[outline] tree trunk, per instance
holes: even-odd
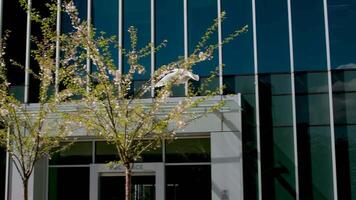
[[[24,200],[28,200],[28,178],[27,180],[23,180],[23,194]]]
[[[125,166],[125,200],[131,200],[131,179],[132,173],[131,169],[130,164],[126,165]]]

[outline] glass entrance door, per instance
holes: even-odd
[[[99,184],[99,200],[124,200],[125,194],[125,178],[122,174],[118,174],[109,173],[100,175]],[[132,194],[132,200],[155,200],[155,175],[149,174],[151,175],[134,174],[132,177],[132,188],[131,186]]]

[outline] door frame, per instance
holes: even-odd
[[[158,162],[160,163],[135,163],[132,170],[133,174],[155,174],[155,193],[156,200],[165,200],[165,172],[164,163]],[[119,166],[114,169],[108,168],[106,164],[90,164],[90,200],[98,200],[99,196],[99,177],[103,174],[113,173],[113,176],[118,173],[122,174],[125,172],[125,168],[123,166]]]

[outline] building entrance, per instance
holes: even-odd
[[[124,174],[120,173],[102,173],[99,179],[99,200],[123,200],[125,196],[125,178]],[[155,200],[155,174],[149,173],[134,173],[132,177],[132,185],[131,189],[132,193],[132,200]]]

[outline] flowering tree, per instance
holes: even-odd
[[[24,1],[20,1],[27,11],[31,12],[32,22],[40,24],[42,35],[32,38],[33,43],[35,44],[32,53],[34,60],[38,63],[39,69],[38,73],[28,70],[31,76],[39,80],[39,103],[34,105],[24,104],[13,96],[10,92],[9,88],[11,84],[8,80],[6,70],[7,66],[4,58],[5,52],[5,45],[9,32],[3,37],[0,43],[0,141],[0,145],[6,149],[11,159],[22,180],[24,200],[28,200],[28,182],[36,164],[40,159],[48,158],[53,154],[65,148],[67,146],[61,146],[61,142],[67,139],[71,132],[71,124],[55,116],[62,114],[59,111],[60,105],[73,95],[70,85],[73,85],[70,76],[73,72],[74,67],[69,64],[72,57],[70,53],[64,54],[62,65],[65,67],[59,71],[56,67],[56,41],[62,40],[64,45],[69,43],[68,36],[58,36],[55,30],[57,7],[55,4],[46,4],[50,12],[48,16],[42,17],[39,12],[29,6]],[[61,90],[53,93],[54,80],[55,72],[58,72],[57,77],[58,82],[65,87]],[[22,67],[13,60],[12,66]]]
[[[219,22],[225,17],[224,13],[211,25],[194,50],[187,58],[181,58],[171,63],[161,66],[152,74],[150,79],[138,88],[133,89],[134,76],[138,76],[145,73],[145,67],[140,64],[141,59],[160,49],[166,45],[166,40],[156,46],[149,44],[142,48],[138,48],[137,28],[131,26],[128,31],[130,38],[130,49],[124,49],[119,46],[115,37],[107,38],[103,35],[95,35],[95,29],[79,19],[78,12],[73,3],[67,3],[65,8],[71,19],[76,40],[75,46],[82,48],[97,71],[90,73],[86,70],[87,66],[81,67],[78,71],[77,91],[81,98],[80,108],[76,116],[71,118],[86,128],[88,132],[103,138],[109,143],[115,145],[120,160],[111,164],[122,164],[125,168],[125,200],[131,200],[131,177],[133,164],[140,157],[143,152],[158,147],[162,140],[175,138],[176,132],[187,126],[192,121],[218,109],[223,105],[223,101],[216,103],[202,113],[188,112],[213,96],[221,94],[219,88],[208,91],[206,85],[215,77],[217,73],[211,75],[198,91],[204,91],[206,95],[198,97],[196,93],[188,83],[189,79],[198,80],[198,76],[193,74],[192,69],[198,63],[203,62],[211,58],[214,52],[219,46],[229,42],[239,35],[247,31],[247,26],[232,33],[219,44],[208,45],[211,35],[217,30]],[[117,46],[127,61],[128,69],[124,74],[115,64],[111,57],[110,46]],[[172,104],[170,97],[172,93],[172,87],[183,83],[188,84],[188,94]],[[150,92],[155,94],[148,99],[142,99]]]

